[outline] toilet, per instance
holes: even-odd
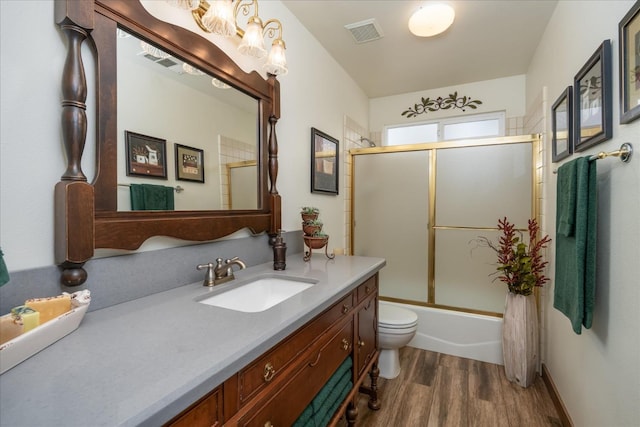
[[[393,305],[379,302],[378,321],[378,332],[379,346],[381,350],[378,363],[378,367],[380,371],[379,376],[388,379],[392,379],[398,376],[400,372],[399,349],[409,343],[416,333],[417,327],[417,314],[410,310]]]

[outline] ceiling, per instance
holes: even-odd
[[[364,91],[369,99],[498,78],[526,73],[531,59],[558,0],[474,0],[448,1],[456,11],[455,22],[446,32],[431,38],[419,38],[410,33],[407,26],[408,18],[426,2],[411,0],[283,0],[284,4],[327,50]],[[344,25],[375,18],[384,35],[381,39],[358,44]]]

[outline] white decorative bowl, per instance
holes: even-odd
[[[72,297],[72,304],[77,305],[69,311],[47,322],[0,345],[0,375],[30,357],[77,329],[89,306],[88,302],[79,303]],[[90,297],[83,294],[86,302]],[[1,318],[11,317],[10,313]]]

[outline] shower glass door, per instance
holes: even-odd
[[[354,255],[385,257],[387,264],[380,272],[380,294],[383,299],[473,312],[500,315],[503,311],[506,287],[496,279],[496,253],[489,248],[477,246],[473,241],[482,235],[497,243],[498,238],[497,221],[506,216],[526,237],[527,219],[534,217],[534,155],[538,137],[523,136],[422,144],[411,147],[357,149],[352,154],[352,246]]]
[[[497,243],[498,239],[497,220],[506,217],[518,228],[526,229],[528,219],[532,217],[532,150],[531,143],[471,147],[438,149],[436,153],[436,168],[435,242],[435,263],[434,270],[435,292],[434,304],[483,311],[503,313],[506,286],[496,279],[496,254],[492,249],[475,245],[473,240],[482,235]]]
[[[386,258],[387,265],[380,271],[379,290],[381,296],[427,303],[428,299],[427,289],[428,271],[426,260],[428,259],[429,177],[429,151],[409,151],[380,154],[360,155],[354,157],[354,216],[352,220],[352,230],[354,254]]]

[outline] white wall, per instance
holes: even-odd
[[[61,76],[66,50],[66,40],[54,24],[53,0],[27,1],[0,1],[1,82],[0,221],[0,243],[10,272],[53,265],[53,188],[66,168],[60,129]],[[310,195],[310,128],[314,126],[342,141],[343,118],[346,114],[367,127],[368,102],[365,95],[280,1],[260,2],[260,14],[264,17],[278,17],[283,23],[290,73],[280,78],[281,90],[282,118],[277,125],[280,165],[278,188],[283,200],[283,229],[288,231],[300,229],[299,206],[311,204],[320,207],[327,232],[336,236],[344,235],[343,196]],[[247,69],[257,65],[230,50],[233,58]],[[233,42],[216,39],[224,49],[233,49]],[[158,8],[166,7],[166,2],[145,2]],[[25,32],[24,28],[38,28],[36,33]],[[184,22],[195,25],[187,13]]]
[[[66,167],[61,140],[61,75],[65,57],[64,37],[56,30],[53,17],[54,9],[52,0],[23,2],[0,2],[0,220],[0,244],[10,271],[53,264],[53,189]],[[26,28],[42,28],[38,33],[30,33]],[[36,55],[30,47],[36,47]]]
[[[370,104],[370,132],[382,132],[385,126],[423,122],[448,117],[499,111],[506,111],[506,117],[524,116],[525,110],[525,75],[517,75],[508,77],[434,89],[391,96],[371,99]],[[476,109],[465,108],[465,112],[459,109],[440,110],[435,112],[430,112],[411,118],[402,117],[402,112],[420,102],[422,97],[434,99],[440,97],[445,98],[456,91],[459,97],[466,96],[474,100],[479,100],[483,103]]]
[[[596,303],[592,330],[583,330],[581,335],[574,334],[567,318],[554,308],[552,282],[545,295],[544,308],[546,329],[544,361],[576,426],[637,426],[640,421],[640,265],[640,163],[636,157],[627,165],[616,159],[598,160],[598,253]],[[546,85],[550,105],[573,80],[574,76],[605,38],[612,40],[613,64],[613,138],[571,158],[605,150],[616,150],[624,142],[632,142],[636,150],[640,148],[640,120],[626,125],[619,125],[618,22],[633,5],[634,1],[560,1],[548,26],[527,73],[527,100],[535,99]],[[555,236],[555,176],[551,172],[560,165],[551,163],[550,150],[546,150],[544,197],[544,212],[548,222],[546,232]],[[550,254],[552,278],[554,251],[552,247]]]

